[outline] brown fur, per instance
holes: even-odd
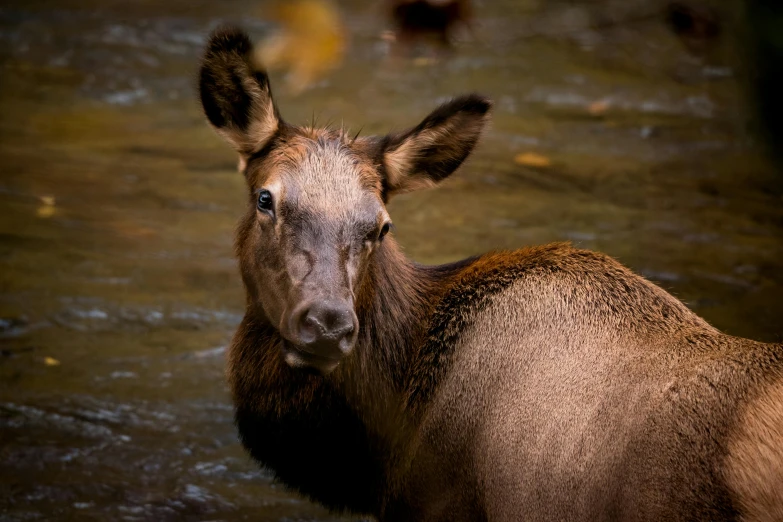
[[[390,14],[395,25],[398,39],[404,42],[411,42],[422,37],[434,37],[436,42],[446,46],[450,45],[451,35],[457,25],[462,24],[470,28],[472,13],[472,8],[468,0],[452,0],[433,2],[429,0],[390,0]]]
[[[745,407],[730,440],[729,456],[726,460],[725,472],[727,482],[737,493],[737,500],[746,513],[744,520],[764,522],[783,521],[783,464],[783,410],[783,380],[779,380],[754,397]]]
[[[560,244],[489,254],[450,265],[426,268],[407,261],[393,239],[377,235],[387,217],[383,203],[392,194],[444,179],[465,160],[484,126],[490,103],[475,95],[443,105],[410,131],[382,138],[347,139],[341,132],[297,128],[278,119],[267,123],[270,137],[244,153],[251,204],[237,231],[237,253],[247,293],[247,310],[230,349],[227,371],[243,445],[284,483],[330,508],[374,515],[382,520],[773,520],[783,511],[779,482],[783,463],[783,345],[764,344],[721,334],[668,293],[604,255]],[[304,302],[340,294],[350,303],[360,329],[353,346],[339,361],[290,357],[297,340],[286,326],[290,311]],[[233,91],[239,84],[201,85],[207,116],[251,111],[259,100]],[[214,36],[231,57],[246,45],[244,34],[227,31]],[[247,143],[252,131],[223,117],[209,117],[219,132],[225,126],[247,129],[244,135],[228,135],[229,142]],[[257,191],[270,189],[275,199],[274,212],[255,210]],[[233,61],[211,57],[203,65],[210,68]],[[265,86],[268,80],[255,70],[248,77]],[[201,74],[220,78],[224,69]]]

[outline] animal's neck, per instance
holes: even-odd
[[[385,243],[375,256],[357,298],[357,315],[359,319],[360,331],[355,351],[335,372],[334,381],[338,391],[358,414],[370,439],[378,451],[376,458],[382,459],[389,477],[396,476],[407,460],[407,454],[419,423],[418,413],[408,407],[410,389],[411,371],[425,342],[431,317],[441,297],[464,263],[435,267],[418,265],[408,260],[393,240]]]
[[[360,323],[360,333],[354,352],[345,358],[335,371],[325,377],[288,367],[281,356],[282,337],[256,309],[251,305],[237,332],[230,351],[228,374],[235,404],[237,424],[244,443],[256,459],[273,469],[283,482],[331,507],[376,513],[382,500],[380,496],[389,486],[391,470],[400,463],[416,423],[406,410],[409,371],[424,341],[430,317],[450,279],[459,269],[459,264],[448,267],[420,267],[406,260],[392,240],[387,240],[374,257],[357,294],[357,313]]]
[[[415,411],[410,403],[415,369],[418,365],[433,315],[443,296],[467,266],[473,263],[474,257],[448,265],[426,266],[416,264],[408,260],[392,239],[377,253],[357,300],[357,313],[360,323],[360,333],[355,351],[336,376],[340,390],[361,415],[368,431],[387,445],[393,451],[400,450],[404,451],[420,420],[420,410]]]
[[[435,270],[417,265],[407,260],[394,241],[389,241],[375,255],[357,299],[357,313],[360,323],[360,333],[355,356],[346,369],[352,365],[361,371],[378,371],[391,388],[398,392],[403,387],[409,363],[417,348],[421,344],[428,320],[444,282]],[[368,383],[375,394],[379,383]]]

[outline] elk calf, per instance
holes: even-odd
[[[224,29],[215,33],[208,43],[200,74],[201,101],[210,124],[237,150],[247,184],[248,205],[237,230],[236,250],[247,295],[245,315],[229,349],[228,372],[242,442],[256,460],[270,468],[283,483],[330,508],[373,515],[382,520],[783,520],[783,345],[761,343],[721,334],[671,295],[604,255],[557,244],[481,256],[438,267],[421,266],[406,260],[395,242],[385,204],[395,194],[435,185],[456,170],[473,149],[488,118],[491,102],[472,94],[442,105],[411,130],[382,137],[353,139],[333,130],[296,127],[282,120],[273,100],[266,74],[253,66],[250,40],[241,31]]]

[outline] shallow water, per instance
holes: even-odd
[[[232,229],[244,206],[244,188],[231,153],[203,122],[193,89],[199,51],[209,30],[225,20],[239,21],[258,38],[271,29],[254,2],[135,2],[72,0],[64,2],[5,2],[0,9],[0,286],[0,520],[332,520],[332,515],[284,490],[250,462],[237,443],[222,369],[225,347],[242,314],[243,296],[232,252]],[[493,126],[470,163],[438,190],[401,197],[390,205],[398,239],[417,262],[439,263],[488,250],[563,240],[607,252],[674,293],[716,326],[733,334],[764,340],[781,340],[783,301],[783,180],[763,157],[755,139],[748,134],[738,64],[730,38],[701,59],[690,56],[652,13],[660,6],[651,2],[565,2],[509,1],[477,2],[476,36],[463,35],[453,56],[414,61],[389,58],[378,9],[359,1],[343,2],[352,47],[344,65],[298,98],[276,89],[283,116],[294,122],[335,120],[368,134],[411,126],[445,97],[475,89],[497,100]],[[534,153],[550,159],[549,167],[526,167],[513,162],[520,153]]]

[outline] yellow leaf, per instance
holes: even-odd
[[[422,56],[423,57],[416,57],[413,61],[413,65],[419,67],[423,67],[432,65],[436,62],[435,58]]]
[[[346,45],[344,30],[339,13],[332,3],[325,0],[288,0],[277,4],[272,16],[281,24],[281,31],[260,44],[254,54],[259,67],[283,68],[289,70],[288,81],[290,90],[298,92],[310,86],[327,72],[341,63]]]
[[[43,361],[46,366],[56,366],[60,365],[60,361],[51,357],[47,356],[45,356]]]
[[[514,158],[515,163],[525,166],[543,168],[551,166],[551,160],[547,157],[533,152],[519,153]]]
[[[36,212],[37,216],[41,218],[48,218],[54,215],[56,210],[56,207],[48,205],[45,205],[38,208]]]
[[[41,201],[41,206],[37,208],[36,213],[38,217],[43,218],[48,218],[55,214],[55,197],[50,195],[39,196],[40,203]]]

